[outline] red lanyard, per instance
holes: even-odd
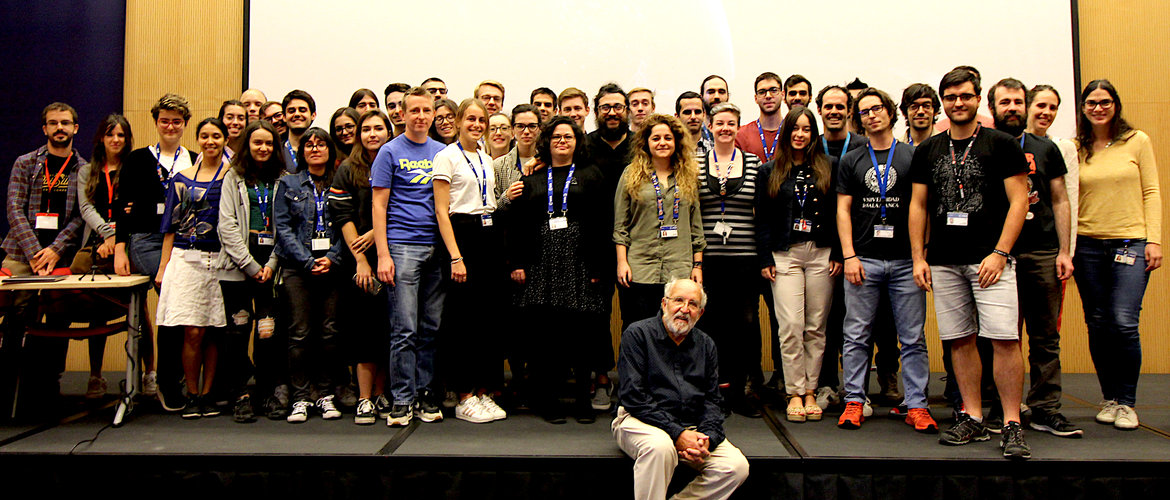
[[[108,203],[107,207],[108,213],[108,221],[112,221],[112,205],[114,198],[114,188],[111,181],[110,172],[108,164],[107,163],[104,167],[105,178],[107,185],[107,191]]]
[[[45,180],[49,193],[51,194],[54,187],[58,184],[68,165],[74,153],[71,150],[69,155],[66,159],[56,175],[51,180],[48,168],[48,163],[47,158],[44,166],[45,176]],[[49,200],[51,200],[51,196],[46,202],[46,212],[52,212],[49,209]]]

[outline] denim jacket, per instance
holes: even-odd
[[[314,236],[316,223],[316,206],[314,198],[314,186],[307,169],[297,173],[283,176],[279,179],[274,198],[273,212],[276,241],[275,253],[284,263],[307,271],[312,269],[315,260],[311,251],[311,240]],[[344,248],[344,240],[339,237],[339,231],[333,231],[327,202],[323,216],[325,224],[325,232],[331,242],[331,247],[325,255],[335,265],[340,263],[340,253]]]

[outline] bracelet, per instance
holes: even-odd
[[[702,268],[703,262],[704,261],[694,261],[692,267],[695,268]]]
[[[452,259],[450,263],[452,264],[456,264],[461,262],[465,259],[462,256],[457,258]]]
[[[850,260],[851,259],[858,258],[858,256],[856,254],[848,257],[844,257],[843,260],[844,261]]]
[[[1009,253],[1003,251],[996,248],[992,250],[993,253],[1001,256],[1006,257],[1004,258],[1010,257]]]

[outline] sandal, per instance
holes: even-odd
[[[805,408],[800,406],[794,407],[788,405],[786,419],[791,422],[806,422],[806,415]],[[790,396],[789,401],[795,398],[800,400],[801,396]]]
[[[806,415],[806,419],[809,421],[819,421],[822,419],[823,413],[822,409],[815,403],[815,396],[810,394],[805,396],[805,405],[803,409]],[[807,398],[813,398],[813,402],[811,405],[807,403]]]

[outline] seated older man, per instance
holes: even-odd
[[[700,284],[690,280],[673,280],[666,284],[659,315],[630,324],[623,333],[618,363],[620,383],[618,412],[611,429],[621,449],[635,459],[634,472],[635,498],[663,500],[675,469],[680,460],[699,471],[700,475],[673,498],[727,499],[748,476],[748,464],[741,451],[725,439],[718,386],[716,347],[710,337],[694,327],[705,308],[707,297]]]

